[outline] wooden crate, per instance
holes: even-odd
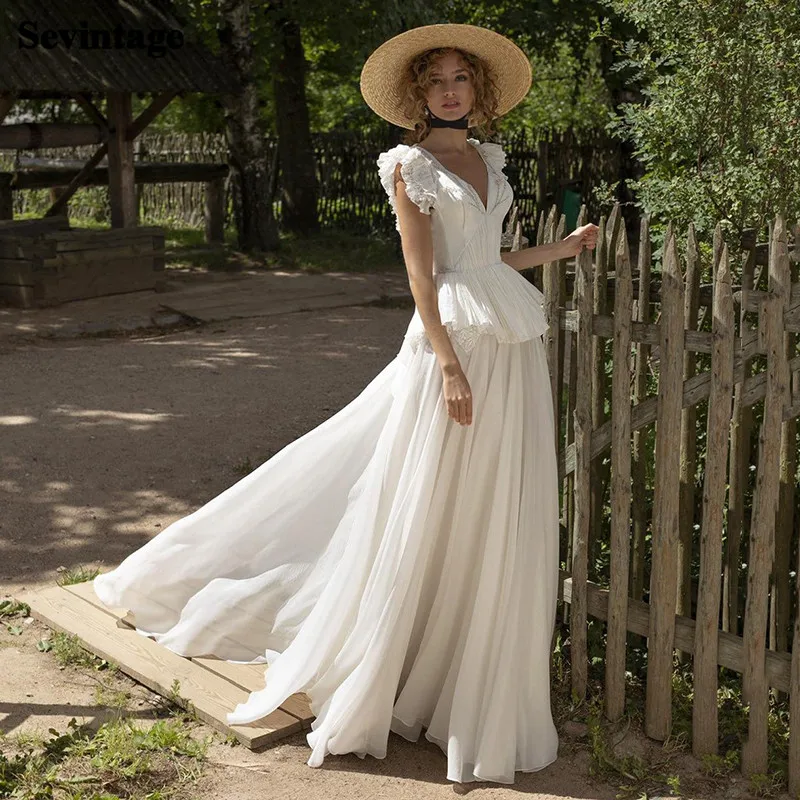
[[[232,735],[250,749],[262,748],[297,732],[309,730],[314,717],[310,710],[307,695],[299,692],[288,698],[271,714],[248,725],[228,725],[225,715],[239,703],[245,702],[249,693],[264,688],[267,665],[233,663],[210,657],[182,657],[137,632],[133,627],[134,619],[125,609],[109,609],[98,599],[90,582],[62,587],[54,587],[17,594],[16,600],[29,604],[32,616],[54,630],[78,636],[83,647],[98,656],[117,664],[120,670],[157,693],[169,698],[175,679],[179,681],[178,695],[191,704],[199,718],[221,732]]]
[[[0,226],[0,299],[9,305],[24,308],[52,306],[68,301],[121,293],[155,289],[158,281],[163,277],[164,261],[164,229],[155,226],[105,230],[63,229],[63,223],[46,225],[44,220],[33,220]]]

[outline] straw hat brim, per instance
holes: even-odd
[[[369,56],[362,69],[360,80],[361,93],[369,107],[383,118],[402,128],[413,129],[415,123],[402,112],[402,89],[408,65],[412,58],[425,50],[442,47],[456,47],[479,57],[488,64],[496,77],[499,94],[497,116],[503,116],[526,96],[532,83],[532,71],[529,59],[519,47],[506,37],[489,29],[467,24],[447,23],[417,27],[399,34],[383,43]]]

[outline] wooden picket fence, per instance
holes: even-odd
[[[606,716],[614,721],[624,713],[627,633],[647,637],[645,731],[660,742],[671,734],[674,651],[693,662],[693,754],[718,753],[718,666],[741,673],[743,702],[749,707],[747,740],[741,754],[742,774],[767,773],[769,690],[790,695],[789,789],[793,796],[800,790],[800,622],[797,574],[800,506],[797,472],[797,418],[800,413],[800,363],[796,335],[800,330],[800,225],[793,227],[794,247],[782,216],[771,222],[766,249],[752,241],[730,249],[717,225],[709,264],[702,263],[693,227],[688,230],[685,260],[680,258],[673,225],[667,228],[659,274],[652,273],[649,218],[641,218],[635,270],[618,204],[607,218],[600,217],[598,245],[575,258],[575,272],[567,273],[564,262],[547,263],[539,273],[551,325],[547,343],[554,403],[568,569],[562,576],[565,619],[569,624],[572,689],[585,698],[588,673],[587,616],[607,621],[604,687]],[[539,244],[563,238],[564,216],[558,223],[554,208],[539,224]],[[603,582],[592,576],[601,532],[606,531],[610,565]],[[643,437],[655,427],[654,463],[648,463]],[[648,372],[658,372],[657,395],[646,396]],[[757,409],[762,417],[757,445],[751,440]],[[750,471],[755,470],[751,504],[745,508]],[[652,475],[652,503],[648,499],[646,477]],[[708,409],[704,422],[697,418],[700,403]],[[698,443],[704,442],[704,460],[698,464]],[[603,528],[603,509],[610,509],[610,522]],[[588,220],[584,206],[578,224]]]

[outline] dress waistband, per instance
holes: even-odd
[[[484,269],[496,266],[509,266],[500,258],[479,264],[471,263],[463,263],[455,265],[447,265],[444,267],[439,267],[434,270],[434,275],[449,273],[466,272]]]

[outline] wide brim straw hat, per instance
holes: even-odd
[[[455,47],[480,57],[494,73],[499,93],[497,116],[503,116],[526,96],[532,83],[532,70],[529,59],[519,47],[506,37],[489,29],[468,24],[446,23],[417,27],[399,34],[383,43],[369,56],[362,69],[360,80],[361,93],[369,107],[384,119],[400,127],[414,129],[414,122],[402,112],[403,89],[409,63],[415,56],[428,49],[444,47]]]

